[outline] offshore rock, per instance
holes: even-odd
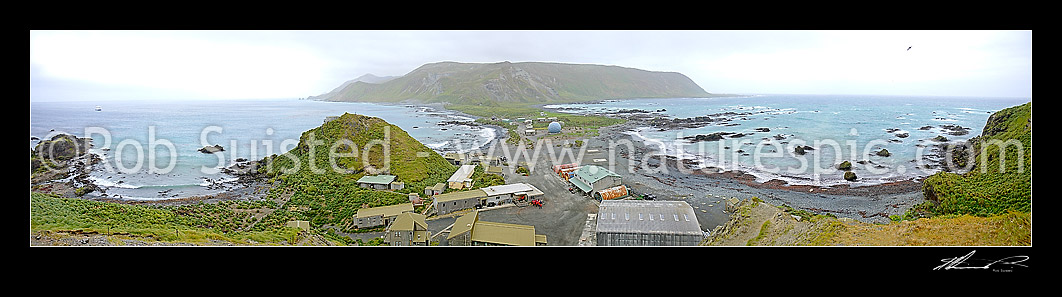
[[[224,151],[224,148],[220,145],[216,145],[212,146],[206,146],[198,150],[199,152],[204,153],[215,153],[219,152]]]

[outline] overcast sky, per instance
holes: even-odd
[[[328,92],[345,81],[369,73],[379,76],[401,76],[424,64],[442,61],[472,62],[533,61],[613,65],[656,71],[682,72],[710,93],[747,94],[849,94],[1032,97],[1032,31],[837,31],[30,31],[30,100],[111,100],[296,98]]]

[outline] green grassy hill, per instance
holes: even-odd
[[[275,197],[289,192],[292,196],[285,206],[264,219],[268,222],[254,227],[268,228],[278,226],[291,219],[308,220],[315,228],[328,224],[350,232],[353,227],[353,217],[359,208],[389,205],[408,202],[407,193],[421,193],[424,188],[446,180],[457,169],[441,156],[410,136],[403,130],[378,118],[354,114],[345,114],[338,118],[303,133],[298,146],[285,154],[273,157],[263,169],[272,178],[282,181],[281,186],[272,188],[270,196]],[[405,189],[394,191],[381,191],[359,188],[356,181],[363,176],[383,173],[395,175],[397,181],[405,183]],[[333,148],[337,157],[329,158]],[[386,141],[388,149],[383,148]]]
[[[963,174],[944,172],[937,173],[925,179],[923,183],[923,195],[931,202],[920,206],[914,211],[934,215],[971,215],[982,216],[1002,214],[1008,211],[1031,212],[1031,149],[1032,126],[1031,117],[1031,102],[1025,104],[1005,109],[995,113],[989,118],[980,136],[970,140],[973,164],[970,171]]]
[[[421,193],[425,187],[445,180],[457,169],[436,153],[408,135],[405,131],[378,118],[345,113],[337,119],[303,133],[297,147],[281,155],[274,155],[264,159],[265,166],[259,167],[265,178],[278,185],[270,188],[266,200],[256,201],[223,200],[215,203],[197,203],[172,206],[136,205],[65,198],[34,192],[30,193],[30,237],[52,237],[69,239],[69,234],[105,234],[112,245],[124,245],[126,240],[159,243],[186,243],[200,245],[338,245],[354,243],[348,239],[321,228],[327,225],[346,232],[353,232],[353,217],[359,208],[408,203],[407,193]],[[359,188],[356,182],[362,175],[388,172],[405,184],[405,189],[396,191],[381,191]],[[314,228],[309,234],[285,225],[292,220],[308,220]],[[333,149],[336,157],[329,158]]]
[[[441,62],[424,65],[403,76],[379,84],[355,82],[338,91],[317,99],[331,101],[398,102],[410,100],[426,103],[443,102],[466,105],[495,105],[492,103],[542,103],[587,101],[605,99],[688,97],[704,97],[711,96],[684,74],[673,72],[658,72],[615,66],[529,62],[472,63]]]

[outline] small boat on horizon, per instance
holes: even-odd
[[[96,107],[95,105],[95,111],[102,111],[102,110],[101,106],[97,105]]]

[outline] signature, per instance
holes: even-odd
[[[1028,267],[1027,265],[1021,264],[1029,259],[1029,256],[1012,256],[993,261],[982,259],[970,258],[975,254],[976,250],[974,250],[964,256],[958,257],[941,259],[942,265],[937,266],[932,270],[972,269],[980,269],[985,270],[989,269],[994,265],[1008,265],[1008,268],[1013,268],[1013,266]],[[998,269],[991,269],[998,272],[1006,272],[1013,271],[1010,269]]]

